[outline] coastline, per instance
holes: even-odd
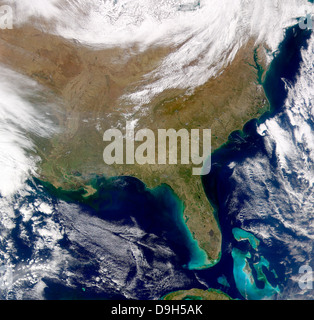
[[[200,247],[187,225],[187,221],[184,215],[184,202],[170,186],[166,184],[162,184],[156,187],[149,188],[141,179],[137,180],[144,185],[145,190],[160,200],[160,194],[164,192],[163,188],[167,189],[168,195],[171,199],[172,207],[176,209],[173,218],[178,228],[181,229],[182,234],[186,241],[185,245],[190,250],[190,261],[183,267],[201,272],[206,268],[209,275],[212,267],[218,266],[224,251],[220,250],[219,258],[213,262],[209,262],[205,253]],[[230,154],[233,154],[234,150],[239,148],[239,145],[253,136],[256,128],[257,124],[273,116],[276,111],[276,107],[264,113],[258,118],[252,119],[245,123],[242,130],[238,130],[231,133],[227,142],[214,151],[212,155],[214,158],[218,156],[221,159],[225,161],[220,161],[214,163],[214,167],[221,166],[223,162],[228,161]],[[217,222],[219,230],[224,238],[224,231],[220,224],[220,220],[218,216],[219,212],[219,207],[208,195],[207,189],[208,185],[203,184],[205,177],[202,181],[203,189],[210,204],[214,209],[214,216]],[[84,188],[73,190],[74,199],[85,202],[98,196],[98,191],[86,195]],[[275,57],[265,75],[265,79],[262,83],[263,87],[276,72],[272,72],[273,63],[276,63],[277,59],[281,58],[280,54]],[[237,255],[239,261],[238,265],[242,266],[245,260],[248,255],[242,255]],[[221,290],[212,288],[210,291],[218,296]],[[274,291],[272,287],[267,281],[269,295]],[[93,190],[98,190],[96,185],[91,182],[89,184]],[[108,178],[111,180],[124,178],[123,176]],[[66,196],[71,191],[60,189],[61,194],[64,190]],[[252,287],[252,294],[256,292],[256,288]],[[240,278],[248,275],[239,273]],[[258,293],[256,297],[262,297],[262,293]],[[131,176],[125,176],[125,178],[135,179]],[[170,294],[175,295],[177,291],[175,291]],[[180,294],[186,291],[181,289]],[[247,241],[243,237],[243,242]],[[238,251],[233,251],[234,255]],[[233,297],[239,298],[237,295]],[[269,99],[269,104],[272,99]],[[267,97],[270,98],[268,93]]]
[[[189,270],[200,270],[210,268],[213,264],[208,258],[206,252],[200,248],[196,239],[194,239],[184,219],[184,204],[168,184],[163,184],[154,188],[148,188],[146,184],[139,179],[129,176],[120,176],[108,178],[97,176],[90,180],[89,185],[95,191],[89,194],[83,187],[73,190],[58,188],[54,187],[52,183],[35,178],[34,179],[38,184],[43,186],[47,192],[57,199],[62,200],[68,203],[73,203],[87,206],[96,211],[94,214],[102,219],[109,221],[114,218],[110,215],[106,216],[106,210],[110,210],[113,197],[110,192],[116,189],[123,190],[123,185],[134,184],[134,188],[141,194],[147,194],[146,201],[154,203],[160,201],[161,215],[161,225],[169,225],[173,231],[173,237],[169,231],[167,236],[171,245],[172,241],[177,246],[179,242],[187,252],[188,257],[182,267]],[[123,196],[124,202],[129,200],[126,191]],[[152,218],[158,220],[158,217],[149,217],[150,212],[147,212],[147,219]],[[101,203],[104,201],[109,203],[105,206]]]
[[[297,26],[293,26],[286,30],[284,39],[280,45],[280,49],[272,61],[265,75],[265,78],[262,84],[271,109],[267,111],[258,118],[251,119],[244,125],[242,130],[235,131],[230,134],[228,141],[217,149],[212,153],[213,165],[211,173],[202,179],[204,189],[209,202],[214,209],[214,215],[218,221],[218,225],[222,231],[223,243],[224,249],[222,255],[226,250],[226,246],[233,241],[232,231],[236,224],[233,220],[233,228],[231,228],[227,225],[231,222],[232,217],[228,218],[226,217],[222,218],[221,214],[227,214],[221,212],[220,203],[222,196],[217,193],[217,179],[221,179],[221,175],[227,178],[231,174],[232,169],[227,170],[223,173],[221,173],[228,164],[234,161],[241,161],[243,155],[249,157],[251,153],[255,153],[259,144],[262,145],[262,137],[257,134],[256,129],[258,125],[270,119],[280,112],[287,95],[285,88],[285,83],[280,79],[288,77],[288,81],[293,82],[298,72],[301,61],[301,49],[307,46],[307,41],[311,34],[311,31],[296,31]],[[267,296],[275,292],[279,293],[278,287],[274,288],[269,284],[265,275],[263,275],[265,284],[267,288]],[[243,259],[239,259],[239,265],[244,266],[243,261],[250,257],[249,253],[243,253],[236,255],[234,250],[234,256],[230,263],[237,256],[243,255]],[[262,298],[262,292],[258,292],[258,288],[251,288],[251,295],[257,297]],[[234,269],[234,276],[241,273],[238,272],[242,267]],[[255,240],[257,244],[258,240],[253,234],[248,237]],[[269,262],[262,256],[263,261]],[[253,251],[257,247],[253,244]],[[289,51],[293,49],[293,54]],[[228,231],[231,235],[226,235]],[[288,55],[290,59],[285,58]],[[251,148],[251,144],[255,146]]]

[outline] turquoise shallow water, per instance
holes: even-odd
[[[152,190],[146,189],[158,199],[162,199],[165,198],[167,203],[173,208],[172,213],[172,222],[176,227],[173,231],[174,233],[176,228],[180,234],[178,237],[182,237],[182,240],[185,244],[190,256],[188,263],[183,266],[191,270],[204,269],[202,268],[210,267],[211,263],[208,259],[205,251],[200,248],[197,241],[193,237],[190,231],[186,225],[183,217],[184,207],[183,203],[167,185],[163,185]]]
[[[124,230],[112,232],[114,235],[132,242],[132,255],[135,261],[131,269],[127,271],[126,284],[135,282],[136,286],[132,287],[134,295],[141,298],[153,297],[158,298],[172,291],[195,288],[207,289],[212,288],[225,292],[233,298],[244,299],[267,299],[280,297],[281,288],[285,285],[285,270],[276,267],[276,257],[271,254],[275,247],[269,248],[259,236],[247,230],[248,223],[237,216],[247,199],[245,192],[236,195],[236,202],[229,203],[230,196],[236,186],[231,178],[233,171],[229,165],[231,162],[238,163],[265,150],[263,138],[256,133],[256,126],[280,111],[287,94],[282,77],[293,81],[301,61],[300,50],[306,43],[310,33],[300,33],[292,28],[287,31],[286,36],[268,72],[263,86],[271,104],[272,110],[257,120],[253,120],[246,124],[242,132],[235,132],[230,135],[229,142],[212,155],[212,172],[203,179],[204,190],[216,210],[215,214],[219,222],[223,238],[221,259],[215,266],[211,266],[204,251],[200,249],[186,225],[183,217],[184,205],[168,186],[163,185],[151,190],[138,180],[130,177],[122,177],[111,179],[96,177],[91,183],[98,192],[86,198],[83,190],[72,191],[57,190],[46,184],[47,193],[54,196],[57,201],[64,200],[68,205],[77,204],[83,213]],[[114,268],[108,267],[113,274],[120,264],[132,265],[129,255],[125,260],[117,261]],[[149,274],[149,278],[143,279],[152,264],[158,265],[153,274],[159,273],[160,277]],[[161,285],[159,289],[154,289],[154,296],[147,293],[148,288],[157,288],[163,279],[167,279],[168,286]],[[138,235],[130,237],[127,233],[136,226]],[[254,223],[263,223],[267,225],[269,221],[253,221],[250,226],[254,231]],[[116,253],[113,249],[112,259],[119,255],[119,247]],[[120,272],[121,278],[125,271]],[[87,272],[86,277],[93,273]],[[275,161],[275,157],[268,161]],[[241,189],[245,191],[245,184]],[[171,258],[167,255],[171,251]],[[176,278],[175,282],[170,282]]]
[[[237,228],[235,228],[231,230],[233,234],[235,239],[238,241],[248,240],[253,249],[257,250],[260,242],[254,235],[244,230]]]
[[[243,252],[235,247],[232,252],[232,256],[234,265],[233,273],[237,288],[243,297],[247,299],[254,300],[258,300],[265,299],[273,297],[276,293],[280,293],[279,286],[274,287],[268,282],[267,278],[261,269],[259,269],[262,276],[259,277],[258,280],[264,282],[263,288],[258,288],[248,261],[251,257],[251,254],[248,252]],[[270,264],[265,260],[262,261],[263,266],[267,266]]]
[[[247,299],[279,298],[286,283],[287,271],[282,267],[284,259],[293,264],[297,261],[281,244],[279,235],[287,235],[293,239],[293,232],[273,219],[273,214],[263,218],[250,219],[250,210],[243,212],[242,208],[253,199],[249,196],[256,190],[250,190],[245,182],[240,185],[233,179],[236,174],[231,163],[241,166],[245,159],[267,155],[267,160],[273,168],[279,163],[275,153],[266,153],[263,137],[256,133],[256,126],[280,112],[287,92],[282,78],[288,79],[292,85],[301,60],[300,50],[306,43],[310,33],[290,28],[268,72],[263,86],[273,109],[260,119],[250,121],[241,132],[232,132],[228,143],[212,155],[212,172],[203,179],[206,194],[215,208],[223,237],[222,253],[220,261],[210,268],[204,251],[200,249],[187,227],[183,218],[184,204],[167,185],[162,185],[150,191],[141,181],[130,177],[119,177],[111,179],[96,177],[90,182],[97,192],[85,198],[84,190],[68,191],[56,189],[35,179],[29,181],[25,194],[17,194],[14,200],[14,225],[7,239],[0,240],[1,250],[16,267],[16,274],[24,268],[31,273],[36,272],[36,276],[40,281],[40,296],[50,299],[92,299],[157,299],[172,291],[196,288],[204,289],[213,288],[228,293],[232,298]],[[254,233],[256,225],[273,226],[276,233],[275,238],[265,240],[265,233]],[[12,293],[12,297],[19,297],[20,292],[27,292],[33,285],[30,280],[17,284],[18,290]],[[275,178],[266,182],[279,186]],[[260,82],[262,70],[257,68],[258,77]],[[259,199],[264,196],[267,202],[267,189]]]
[[[219,220],[223,237],[222,256],[221,261],[213,268],[206,273],[207,280],[210,276],[218,280],[209,282],[209,286],[220,289],[226,292],[232,297],[241,297],[247,299],[280,299],[282,290],[287,284],[286,270],[282,263],[285,258],[290,261],[294,259],[276,238],[272,239],[265,237],[261,238],[259,234],[254,234],[255,226],[259,226],[267,235],[267,228],[276,228],[276,233],[290,236],[291,231],[284,228],[277,222],[274,226],[273,216],[258,218],[258,212],[264,209],[258,207],[258,199],[254,198],[254,185],[255,173],[262,176],[264,171],[250,172],[247,183],[239,178],[240,186],[235,178],[237,165],[242,166],[247,159],[253,159],[261,157],[275,169],[278,164],[275,151],[269,153],[269,146],[265,145],[264,138],[256,132],[257,126],[279,114],[284,109],[287,96],[287,88],[283,79],[287,80],[289,84],[293,85],[302,61],[301,50],[307,47],[307,42],[311,35],[311,31],[307,30],[302,31],[299,26],[287,29],[285,37],[276,54],[263,82],[263,87],[272,109],[259,119],[255,119],[247,123],[241,132],[235,132],[230,135],[229,141],[212,155],[212,169],[210,174],[203,179],[204,188],[209,199],[216,210],[216,216]],[[254,201],[254,218],[250,219],[250,211],[241,208],[250,208],[249,201]],[[260,194],[267,199],[268,195],[267,185],[256,185],[259,191],[264,187],[265,192]],[[266,182],[277,188],[278,184],[274,179]]]
[[[272,112],[265,115],[260,119],[249,122],[244,128],[243,132],[234,132],[230,137],[229,142],[212,155],[212,172],[203,179],[204,190],[216,210],[215,215],[219,221],[223,239],[221,260],[209,269],[203,269],[211,266],[204,251],[200,249],[186,225],[183,217],[184,205],[168,186],[162,185],[150,191],[141,181],[130,177],[121,177],[110,179],[96,177],[91,183],[98,192],[88,197],[84,197],[84,190],[72,191],[57,190],[45,183],[46,192],[54,197],[56,202],[65,201],[66,206],[79,205],[77,214],[81,211],[86,215],[97,218],[118,230],[110,233],[117,240],[132,243],[132,254],[124,256],[119,250],[119,246],[123,246],[124,242],[113,248],[108,234],[108,244],[112,253],[112,261],[120,257],[112,266],[105,267],[115,273],[124,263],[128,271],[119,272],[121,279],[127,274],[122,287],[137,283],[132,289],[134,296],[141,298],[158,298],[172,291],[195,288],[212,288],[224,291],[233,298],[244,299],[261,299],[278,297],[286,275],[279,269],[274,267],[274,258],[262,239],[246,230],[246,222],[239,219],[236,208],[230,206],[227,200],[235,186],[231,180],[232,170],[229,166],[230,162],[240,162],[244,159],[264,150],[263,138],[256,134],[256,125],[279,111],[286,96],[286,91],[280,77],[293,79],[298,69],[301,58],[299,54],[309,35],[305,33],[296,33],[290,28],[281,47],[281,51],[276,56],[263,85],[272,106]],[[247,199],[238,194],[238,210]],[[95,270],[86,272],[83,276],[87,278],[97,272],[96,263]],[[153,264],[158,265],[151,275],[148,270]],[[162,279],[167,279],[167,287],[162,283]],[[90,294],[88,290],[83,293],[85,297]],[[128,235],[136,226],[136,232]],[[153,290],[153,294],[147,291]],[[92,240],[97,243],[98,239]]]
[[[153,189],[149,189],[141,182],[135,178],[127,177],[120,177],[109,179],[102,177],[97,177],[90,183],[97,192],[89,197],[84,197],[84,190],[68,191],[57,189],[47,183],[43,183],[49,192],[59,199],[65,200],[69,203],[79,203],[84,206],[90,213],[108,221],[121,221],[127,224],[132,217],[137,221],[146,232],[150,232],[167,239],[169,245],[174,247],[178,252],[183,267],[192,270],[202,269],[211,266],[211,262],[207,258],[205,251],[200,248],[197,241],[193,237],[185,223],[183,214],[184,210],[184,204],[176,195],[170,187],[164,184]]]
[[[53,207],[52,212],[56,226],[53,228],[61,228],[64,233],[58,244],[58,259],[62,260],[62,254],[66,255],[67,266],[60,268],[60,275],[53,279],[45,279],[46,284],[45,295],[47,299],[95,299],[127,298],[138,299],[158,299],[172,291],[195,288],[207,289],[197,280],[194,269],[203,267],[206,262],[206,256],[194,240],[183,219],[183,203],[166,184],[152,190],[148,189],[140,180],[129,177],[123,177],[108,179],[96,176],[91,183],[97,192],[87,197],[84,190],[66,191],[35,179],[35,184],[29,182],[30,190],[35,190],[29,196],[21,201],[29,203],[48,203]],[[20,228],[26,229],[30,234],[31,243],[35,243],[36,235],[32,234],[37,231],[31,220],[25,227],[22,219],[17,224],[14,240],[18,249],[16,255],[26,260],[32,260],[36,248],[25,244],[19,233]],[[71,288],[65,285],[63,272],[73,276]],[[103,283],[101,286],[94,284],[101,279]],[[51,254],[46,251],[42,253],[44,257]],[[41,214],[41,220],[46,218]],[[44,219],[41,224],[46,224]]]

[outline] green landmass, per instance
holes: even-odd
[[[195,289],[192,289],[188,290],[183,290],[170,293],[161,298],[164,300],[232,300],[228,295],[224,293],[219,290],[209,289],[210,290]]]
[[[21,28],[0,31],[0,62],[34,79],[51,91],[51,96],[58,106],[53,110],[61,131],[50,140],[37,144],[37,151],[41,158],[40,179],[64,190],[86,190],[85,197],[96,192],[90,182],[93,176],[102,175],[108,178],[118,176],[132,176],[141,180],[151,189],[166,183],[184,203],[184,219],[193,237],[207,256],[207,263],[201,267],[209,267],[219,262],[221,251],[221,233],[214,215],[214,211],[204,192],[200,176],[192,176],[192,165],[105,165],[102,155],[105,145],[102,134],[109,128],[124,128],[127,114],[129,119],[137,120],[137,128],[149,128],[155,132],[159,129],[212,129],[212,151],[226,142],[231,132],[242,129],[244,124],[253,118],[257,118],[269,108],[262,86],[257,79],[262,77],[261,65],[265,65],[263,58],[264,47],[255,47],[255,39],[251,40],[239,50],[234,60],[216,77],[208,80],[205,84],[194,89],[192,95],[187,88],[167,90],[158,95],[148,104],[139,109],[128,101],[121,99],[125,94],[138,91],[138,85],[151,80],[143,77],[157,68],[163,58],[177,48],[171,47],[152,46],[143,52],[136,45],[128,48],[108,48],[95,50],[70,40],[48,34],[29,25],[25,25]]]

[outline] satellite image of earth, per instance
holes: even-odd
[[[314,191],[314,6],[313,1],[298,0],[0,0],[0,300],[21,300],[99,299],[108,300],[264,300],[313,299]],[[161,132],[169,133],[162,162]],[[182,133],[175,148],[171,144],[170,132]],[[197,151],[203,150],[203,161],[193,153],[197,139]],[[202,174],[194,174],[195,162],[203,168]],[[196,132],[203,132],[205,136],[192,140]],[[181,155],[181,161],[171,162],[174,156]],[[184,137],[190,139],[186,148]]]

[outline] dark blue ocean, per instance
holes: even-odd
[[[301,50],[305,48],[312,32],[302,30],[296,26],[287,30],[284,40],[274,58],[262,84],[271,106],[271,111],[247,123],[241,132],[233,132],[230,136],[228,142],[212,155],[212,169],[209,175],[203,178],[203,186],[209,200],[215,209],[215,214],[221,230],[223,239],[221,260],[212,268],[199,271],[188,270],[189,262],[198,258],[200,252],[183,220],[183,204],[167,185],[163,185],[153,190],[147,189],[143,183],[132,177],[120,177],[108,180],[102,177],[95,177],[91,182],[97,192],[88,198],[84,198],[84,190],[68,191],[58,190],[36,179],[28,182],[29,192],[15,199],[19,206],[15,208],[16,219],[11,238],[15,249],[10,259],[18,266],[21,261],[28,261],[28,268],[32,270],[32,261],[46,261],[48,265],[37,271],[40,278],[44,294],[39,298],[52,299],[158,299],[172,291],[195,288],[205,289],[212,288],[221,290],[235,299],[260,299],[267,298],[278,299],[288,282],[287,269],[282,262],[291,254],[277,239],[266,240],[247,230],[254,230],[256,225],[275,228],[289,234],[290,230],[270,217],[264,217],[251,219],[240,210],[251,200],[244,183],[239,187],[234,177],[234,166],[254,157],[267,157],[271,167],[279,165],[275,152],[271,155],[265,145],[265,138],[256,132],[257,126],[282,112],[287,95],[287,88],[283,79],[293,85],[302,60]],[[45,215],[39,210],[30,220],[20,208],[31,205],[40,209],[39,203],[47,203],[53,210]],[[41,238],[51,241],[51,247],[42,245]],[[5,251],[9,244],[0,242],[1,249]],[[298,268],[291,257],[290,268]],[[18,298],[17,292],[11,292],[11,298]],[[276,186],[276,179],[271,182]],[[265,187],[265,197],[268,191]]]
[[[293,234],[292,230],[287,229],[283,224],[278,224],[275,218],[255,215],[250,219],[250,213],[242,210],[246,203],[254,201],[254,190],[250,190],[249,181],[239,186],[234,177],[234,165],[245,166],[243,163],[248,159],[267,158],[269,165],[275,171],[279,161],[274,150],[270,154],[265,142],[265,138],[256,132],[257,126],[274,117],[280,115],[285,108],[284,104],[288,94],[286,84],[293,86],[302,61],[301,49],[307,49],[307,41],[311,35],[311,31],[303,31],[297,26],[287,30],[284,40],[281,44],[262,84],[272,109],[259,119],[254,119],[247,123],[241,132],[233,132],[230,136],[228,142],[212,155],[212,169],[210,174],[203,179],[204,188],[210,201],[216,209],[216,216],[219,222],[223,237],[222,254],[222,260],[213,268],[203,272],[203,277],[209,279],[209,285],[227,292],[231,297],[243,299],[244,295],[248,299],[263,299],[268,298],[281,299],[281,292],[288,284],[287,268],[284,267],[283,261],[291,258],[292,262],[289,266],[293,268],[293,257],[280,240],[273,238],[264,242],[262,238],[257,238],[259,242],[258,250],[254,249],[250,241],[236,241],[233,230],[253,230],[261,224],[266,230],[277,229],[278,233]],[[230,286],[217,286],[214,279],[218,278],[222,275],[227,279]],[[236,268],[236,261],[241,268],[249,266],[248,275],[243,274],[242,270]],[[280,188],[275,175],[271,182],[274,187]],[[263,197],[268,198],[268,190],[265,185]],[[250,175],[250,179],[254,180],[254,170]],[[294,275],[299,265],[295,262]],[[235,196],[237,201],[233,201]]]

